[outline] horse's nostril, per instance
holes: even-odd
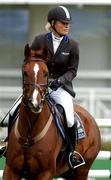
[[[32,99],[29,99],[30,104],[32,101]]]
[[[28,103],[31,108],[34,106],[31,99],[30,99]]]

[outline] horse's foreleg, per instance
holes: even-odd
[[[50,173],[52,172],[48,170],[43,172],[42,172],[37,176],[36,180],[53,180],[54,174]]]
[[[6,165],[3,172],[3,180],[20,180],[20,176],[19,176],[15,173],[12,172],[11,168],[7,165]]]

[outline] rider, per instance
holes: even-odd
[[[47,64],[49,71],[49,78],[54,80],[51,83],[49,88],[53,90],[50,95],[55,101],[58,104],[62,105],[64,108],[66,116],[68,129],[68,135],[70,139],[72,144],[74,145],[73,149],[75,151],[75,147],[74,142],[76,142],[76,124],[74,118],[73,100],[72,95],[74,98],[74,93],[72,85],[72,81],[76,76],[78,67],[79,59],[79,54],[78,45],[76,41],[68,37],[69,30],[70,28],[71,16],[67,8],[63,6],[59,6],[54,8],[53,8],[49,11],[47,19],[48,21],[46,28],[47,28],[49,32],[48,33],[36,36],[31,46],[32,51],[33,50],[37,50],[39,44],[39,46],[47,45],[48,49],[48,59]],[[75,154],[73,150],[73,154],[71,148],[71,153],[69,161],[72,168],[79,164],[80,164],[80,161],[76,158]],[[4,148],[0,150],[0,154],[4,154],[3,153]]]
[[[76,142],[76,124],[74,119],[73,100],[72,95],[74,98],[75,94],[72,85],[72,81],[76,76],[78,67],[79,59],[79,54],[78,45],[76,41],[68,37],[68,35],[70,27],[71,19],[71,15],[67,8],[63,6],[58,6],[56,7],[51,9],[48,14],[46,28],[49,32],[45,34],[37,35],[32,43],[31,48],[33,50],[37,50],[38,46],[42,46],[46,45],[48,49],[48,59],[47,63],[49,71],[49,78],[53,80],[49,87],[53,90],[50,95],[55,101],[58,104],[62,105],[64,108],[66,116],[68,129],[68,134],[72,143]],[[80,160],[76,159],[75,153],[72,153],[69,160],[72,168],[79,164],[80,164]],[[74,144],[74,148],[75,150],[75,146]]]

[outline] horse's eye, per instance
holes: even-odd
[[[24,76],[28,77],[27,76],[27,72],[25,71],[24,71]]]
[[[44,72],[43,74],[44,78],[47,78],[48,76],[48,72]]]

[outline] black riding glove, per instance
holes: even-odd
[[[53,90],[56,91],[61,85],[60,79],[57,79],[51,82],[50,83],[49,87]]]

